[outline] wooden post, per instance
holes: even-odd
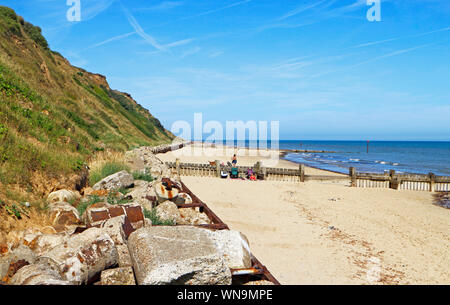
[[[178,157],[176,160],[176,171],[178,176],[178,180],[180,180],[181,171],[180,168],[180,160]]]
[[[394,189],[395,189],[394,181],[395,179],[395,175],[396,171],[394,170],[390,170],[389,174],[390,178],[389,183],[389,188]]]
[[[435,185],[436,177],[433,173],[429,173],[430,185],[430,192],[434,192],[435,190]]]
[[[262,167],[261,170],[261,172],[262,180],[266,180],[267,174],[267,169],[266,167]]]
[[[221,176],[221,169],[220,165],[219,160],[215,160],[216,168],[216,175],[219,179]]]
[[[299,166],[300,182],[305,182],[305,168],[304,164],[300,164]]]
[[[356,169],[354,167],[350,167],[349,171],[349,175],[351,180],[351,182],[350,186],[352,187],[356,187],[357,185]]]

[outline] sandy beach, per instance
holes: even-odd
[[[282,284],[450,284],[450,210],[432,204],[432,194],[428,192],[382,189],[350,188],[345,181],[310,181],[305,183],[272,181],[250,181],[182,176],[182,180],[200,198],[232,229],[243,232],[249,239],[252,251]],[[182,162],[205,163],[211,160],[229,161],[234,151],[222,155],[219,148],[209,148],[208,155],[191,156],[187,153],[188,147],[181,150],[157,155],[162,161],[174,161],[178,157]],[[249,156],[249,150],[239,149],[237,153],[239,165],[251,165],[268,157]],[[277,166],[285,168],[298,168],[298,165],[281,159]],[[307,168],[306,175],[333,174],[318,169]],[[210,153],[216,154],[213,158]]]

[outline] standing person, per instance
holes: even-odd
[[[235,166],[236,166],[237,162],[237,158],[235,153],[232,159],[232,165]]]

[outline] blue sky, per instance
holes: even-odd
[[[381,0],[381,22],[369,22],[365,16],[370,8],[364,0],[317,0],[297,1],[249,0],[198,1],[81,0],[81,22],[70,22],[65,18],[68,7],[65,0],[1,0],[0,4],[12,7],[27,20],[41,27],[53,50],[59,51],[75,65],[106,76],[112,88],[130,93],[139,103],[150,110],[168,129],[177,120],[193,121],[194,112],[202,112],[204,121],[249,120],[280,121],[280,139],[415,140],[450,140],[450,0]]]

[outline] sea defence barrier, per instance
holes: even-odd
[[[299,169],[294,169],[263,167],[260,162],[252,166],[237,166],[238,174],[239,178],[244,178],[250,168],[256,175],[259,180],[281,181],[294,182],[321,181],[348,181],[350,187],[381,188],[389,188],[397,190],[408,190],[438,192],[450,192],[450,177],[446,176],[437,176],[432,173],[427,175],[413,174],[401,174],[397,173],[393,170],[388,173],[381,174],[357,172],[355,168],[351,167],[348,175],[344,174],[338,175],[305,175],[305,164],[299,164]],[[177,158],[177,162],[166,162],[165,164],[176,173],[182,176],[221,177],[221,172],[230,172],[232,167],[220,164],[218,160],[207,164],[189,163],[181,163]]]

